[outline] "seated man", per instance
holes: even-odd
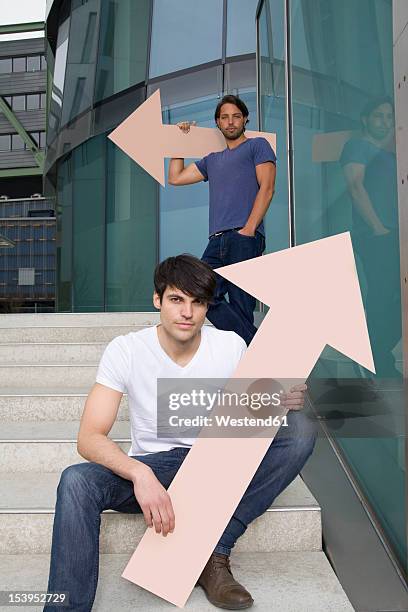
[[[100,362],[95,384],[87,397],[78,437],[78,452],[89,461],[68,467],[62,473],[57,493],[48,592],[69,592],[69,610],[88,612],[92,608],[98,580],[100,516],[103,510],[110,509],[127,513],[143,513],[146,524],[165,537],[175,529],[175,518],[171,500],[167,490],[194,441],[183,439],[159,439],[156,435],[157,378],[230,378],[246,348],[245,342],[234,332],[203,326],[208,306],[215,294],[216,276],[209,266],[192,256],[184,254],[167,259],[158,265],[155,272],[153,304],[160,310],[160,325],[115,338],[107,347]],[[288,420],[292,433],[289,441],[279,430],[201,574],[198,583],[203,587],[210,602],[222,608],[241,609],[252,606],[253,599],[246,589],[233,578],[229,564],[229,555],[236,541],[245,531],[248,524],[267,510],[274,500],[297,475],[312,452],[315,441],[315,430],[311,421],[302,412],[305,384],[285,395],[285,403],[289,407]],[[107,437],[116,419],[122,395],[128,393],[132,443],[129,453],[125,454],[116,443]],[[53,606],[45,606],[44,610],[53,610]]]

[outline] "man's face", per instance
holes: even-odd
[[[204,323],[208,305],[207,303],[186,294],[174,287],[166,287],[161,303],[158,294],[154,293],[153,300],[154,306],[160,310],[160,317],[161,323],[167,334],[177,341],[182,342],[189,341],[200,332],[201,328]]]
[[[231,140],[237,139],[243,134],[245,125],[247,119],[235,104],[226,103],[221,106],[220,115],[216,123],[226,139]]]
[[[364,123],[368,134],[376,140],[381,141],[387,138],[394,125],[394,116],[392,107],[388,102],[380,105],[370,113],[368,117],[364,118]]]

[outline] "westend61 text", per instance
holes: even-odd
[[[174,415],[169,418],[169,426],[180,427],[211,427],[215,426],[222,427],[260,427],[283,426],[287,426],[287,416],[273,416],[271,415],[265,418],[244,417],[240,418],[234,418],[230,416],[218,415],[214,417],[201,416],[201,415],[191,418],[181,417]]]

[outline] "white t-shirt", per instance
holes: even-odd
[[[101,359],[96,376],[96,382],[128,395],[132,445],[127,455],[132,456],[141,455],[168,450],[175,447],[191,447],[195,439],[157,438],[157,378],[221,378],[228,379],[233,373],[246,349],[245,341],[234,332],[221,330],[208,326],[202,326],[200,345],[194,356],[186,366],[180,366],[171,359],[160,345],[156,326],[117,337],[108,344]]]

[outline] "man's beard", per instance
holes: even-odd
[[[226,139],[231,140],[235,140],[239,138],[244,132],[245,128],[243,127],[239,130],[235,132],[228,132],[228,131],[221,128],[220,127],[221,131]]]

